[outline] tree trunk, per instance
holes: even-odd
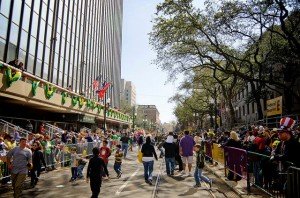
[[[233,105],[231,101],[228,101],[229,113],[230,117],[229,118],[229,127],[232,128],[233,128],[235,123],[236,123],[236,120],[235,113]]]
[[[257,93],[255,85],[253,81],[250,81],[250,84],[254,100],[256,102],[257,106],[257,110],[258,120],[262,120],[264,117],[263,118],[263,113],[262,106],[260,100],[261,100],[260,95],[261,94],[257,94],[258,92]]]

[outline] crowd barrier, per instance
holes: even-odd
[[[252,187],[259,188],[267,194],[273,197],[283,198],[288,197],[300,197],[300,168],[289,167],[288,172],[281,168],[283,166],[288,166],[292,163],[280,164],[282,163],[270,160],[270,156],[258,153],[236,148],[230,147],[220,147],[219,144],[206,142],[204,146],[207,157],[212,161],[224,166],[225,170],[225,175],[229,180],[233,180],[238,181],[242,179],[247,181],[247,190],[249,194]]]
[[[83,158],[85,158],[91,155],[92,155],[92,150],[95,146],[99,148],[101,144],[101,142],[89,142],[91,143],[86,143],[70,144],[55,146],[50,150],[43,150],[45,160],[46,164],[46,167],[42,167],[48,169],[53,169],[58,167],[59,166],[63,167],[71,165],[70,164],[71,152],[71,148],[76,148],[77,155],[78,154]],[[8,168],[6,161],[6,157],[0,157],[0,181],[3,183],[7,183],[5,182],[9,181],[10,175],[10,171]]]

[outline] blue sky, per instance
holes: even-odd
[[[159,69],[151,62],[156,58],[156,53],[151,48],[149,44],[149,38],[148,33],[151,32],[152,26],[151,20],[153,19],[157,4],[163,0],[124,0],[123,17],[122,67],[122,78],[128,81],[132,81],[136,85],[137,99],[137,104],[156,105],[160,114],[160,118],[162,122],[169,122],[176,119],[173,114],[174,104],[168,103],[168,99],[174,95],[176,91],[176,85],[173,83],[166,83],[167,79],[167,74]]]

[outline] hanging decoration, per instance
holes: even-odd
[[[72,100],[71,103],[72,101],[72,106],[76,106],[76,105],[78,101],[78,96],[72,96]]]
[[[98,113],[100,114],[102,107],[101,105],[97,105]]]
[[[93,107],[92,106],[92,102],[89,98],[86,103],[86,107],[89,108]]]
[[[15,71],[17,72],[13,74],[11,68],[6,68],[5,75],[6,75],[6,79],[8,87],[10,87],[12,83],[18,80],[22,77],[22,73],[19,71]]]
[[[48,99],[52,98],[56,90],[56,88],[52,86],[51,86],[48,84],[46,84],[44,88],[45,92],[45,97]]]
[[[1,70],[4,66],[1,62],[0,64],[0,68]]]
[[[36,96],[36,90],[40,82],[41,81],[32,81],[32,92],[33,96]]]
[[[67,98],[68,94],[67,92],[62,92],[61,94],[62,98],[61,103],[64,105],[66,101],[66,96]]]
[[[97,103],[94,101],[92,101],[91,108],[93,110],[97,107]]]
[[[83,97],[79,97],[78,99],[79,103],[79,107],[82,108],[85,103],[85,99]]]

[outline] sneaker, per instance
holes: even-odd
[[[122,174],[122,172],[119,172],[117,176],[117,178],[120,178]]]
[[[149,185],[152,185],[152,180],[148,180]]]
[[[212,178],[209,183],[210,189],[212,186]]]
[[[201,187],[201,184],[196,184],[195,183],[194,188],[198,188]]]
[[[180,172],[182,173],[180,174],[185,175],[186,174],[184,170]]]
[[[192,173],[190,171],[187,175],[188,177],[192,177]]]

